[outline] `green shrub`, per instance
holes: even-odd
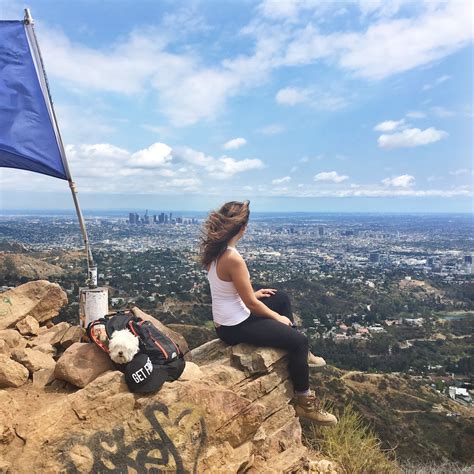
[[[356,412],[350,403],[344,409],[342,413],[338,414],[339,422],[335,427],[321,427],[309,424],[305,430],[305,439],[310,448],[320,453],[329,459],[338,463],[344,474],[385,474],[400,473],[401,469],[396,462],[389,457],[394,453],[381,450],[381,442],[365,423],[361,415]],[[327,407],[327,411],[332,411],[331,407]]]

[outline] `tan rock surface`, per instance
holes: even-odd
[[[11,329],[6,329],[4,330],[0,330],[0,340],[3,340],[8,348],[13,349],[18,348],[25,347],[27,343],[26,339],[23,338],[17,330]]]
[[[55,379],[55,366],[52,367],[40,369],[34,372],[32,376],[33,382],[33,387],[38,388],[42,388],[51,382]]]
[[[81,342],[82,337],[84,333],[83,329],[79,326],[72,325],[63,334],[59,343],[62,348],[66,349],[73,344],[77,342]]]
[[[30,373],[36,372],[41,369],[54,369],[56,363],[52,356],[29,348],[25,348],[23,349],[16,349],[12,352],[11,357],[12,359],[26,367]]]
[[[18,322],[15,327],[19,332],[22,335],[37,335],[39,330],[39,324],[37,320],[31,316],[27,316]]]
[[[52,283],[45,280],[38,280],[29,282],[7,291],[0,294],[0,329],[4,329],[13,326],[27,315],[34,317],[39,322],[47,321],[57,315],[59,311],[67,302],[67,295],[58,284]]]
[[[95,345],[88,343],[73,343],[62,355],[59,359],[56,366],[55,375],[57,379],[66,381],[78,387],[84,387],[104,372],[110,370],[114,370],[115,366],[107,354],[103,352]]]
[[[18,387],[24,384],[28,379],[29,374],[28,370],[21,364],[15,361],[4,355],[0,355],[0,388],[7,387]]]
[[[0,354],[7,355],[9,355],[11,350],[11,349],[3,339],[0,339]]]
[[[70,324],[66,322],[60,322],[60,323],[49,328],[40,328],[40,332],[38,336],[31,341],[30,340],[30,345],[35,346],[43,345],[45,344],[56,345],[60,344],[61,341],[70,327]]]
[[[286,357],[284,352],[261,349],[246,345],[225,348],[219,341],[211,341],[206,348],[196,348],[200,364],[189,363],[181,379],[165,385],[155,394],[133,394],[128,391],[122,372],[110,370],[97,376],[82,389],[70,393],[59,387],[55,393],[52,383],[45,392],[38,384],[37,390],[23,392],[22,407],[35,406],[25,415],[19,408],[9,421],[15,427],[16,437],[10,438],[6,429],[7,444],[0,445],[0,454],[13,472],[75,472],[94,473],[117,469],[133,472],[145,472],[151,469],[162,472],[234,473],[241,472],[263,473],[302,472],[309,470],[310,456],[301,441],[301,427],[289,402],[292,390],[286,370]],[[98,354],[108,357],[90,344],[75,343],[61,357],[56,367],[73,365],[74,370],[89,372],[92,363],[96,366]],[[44,376],[39,371],[33,377]]]
[[[53,357],[57,355],[57,350],[55,347],[48,343],[44,343],[44,344],[37,345],[33,344],[31,346],[27,344],[27,347],[32,347],[36,351],[43,352],[41,353],[47,354]]]

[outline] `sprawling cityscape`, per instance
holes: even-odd
[[[349,369],[400,371],[419,373],[473,375],[472,336],[474,316],[472,255],[474,251],[473,222],[470,215],[348,214],[274,214],[255,213],[238,248],[246,259],[254,285],[272,286],[288,292],[292,298],[295,312],[301,326],[329,360]],[[170,212],[125,212],[112,214],[88,213],[87,224],[94,255],[99,267],[99,285],[109,287],[110,306],[115,309],[136,305],[158,314],[167,322],[212,327],[209,291],[205,272],[198,262],[200,230],[205,214]],[[72,320],[77,317],[77,296],[85,274],[79,229],[73,215],[4,215],[0,221],[0,235],[4,242],[15,242],[24,246],[23,257],[37,257],[52,265],[48,276],[61,284],[69,295],[71,303],[61,317]],[[1,274],[3,289],[28,279],[9,261],[6,252],[3,256],[5,264]],[[445,345],[444,351],[430,352],[429,347]]]

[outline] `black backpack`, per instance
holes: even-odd
[[[109,354],[108,343],[114,331],[118,330],[127,329],[139,338],[140,352],[147,354],[150,358],[153,364],[165,365],[175,361],[183,357],[183,353],[177,344],[149,321],[144,320],[136,316],[131,311],[123,311],[111,316],[109,316],[90,322],[87,328],[87,334],[90,340],[94,343],[102,350]]]

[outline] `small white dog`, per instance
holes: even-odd
[[[114,331],[109,342],[109,354],[111,359],[118,364],[125,364],[131,361],[139,351],[139,338],[132,333],[127,329]]]

